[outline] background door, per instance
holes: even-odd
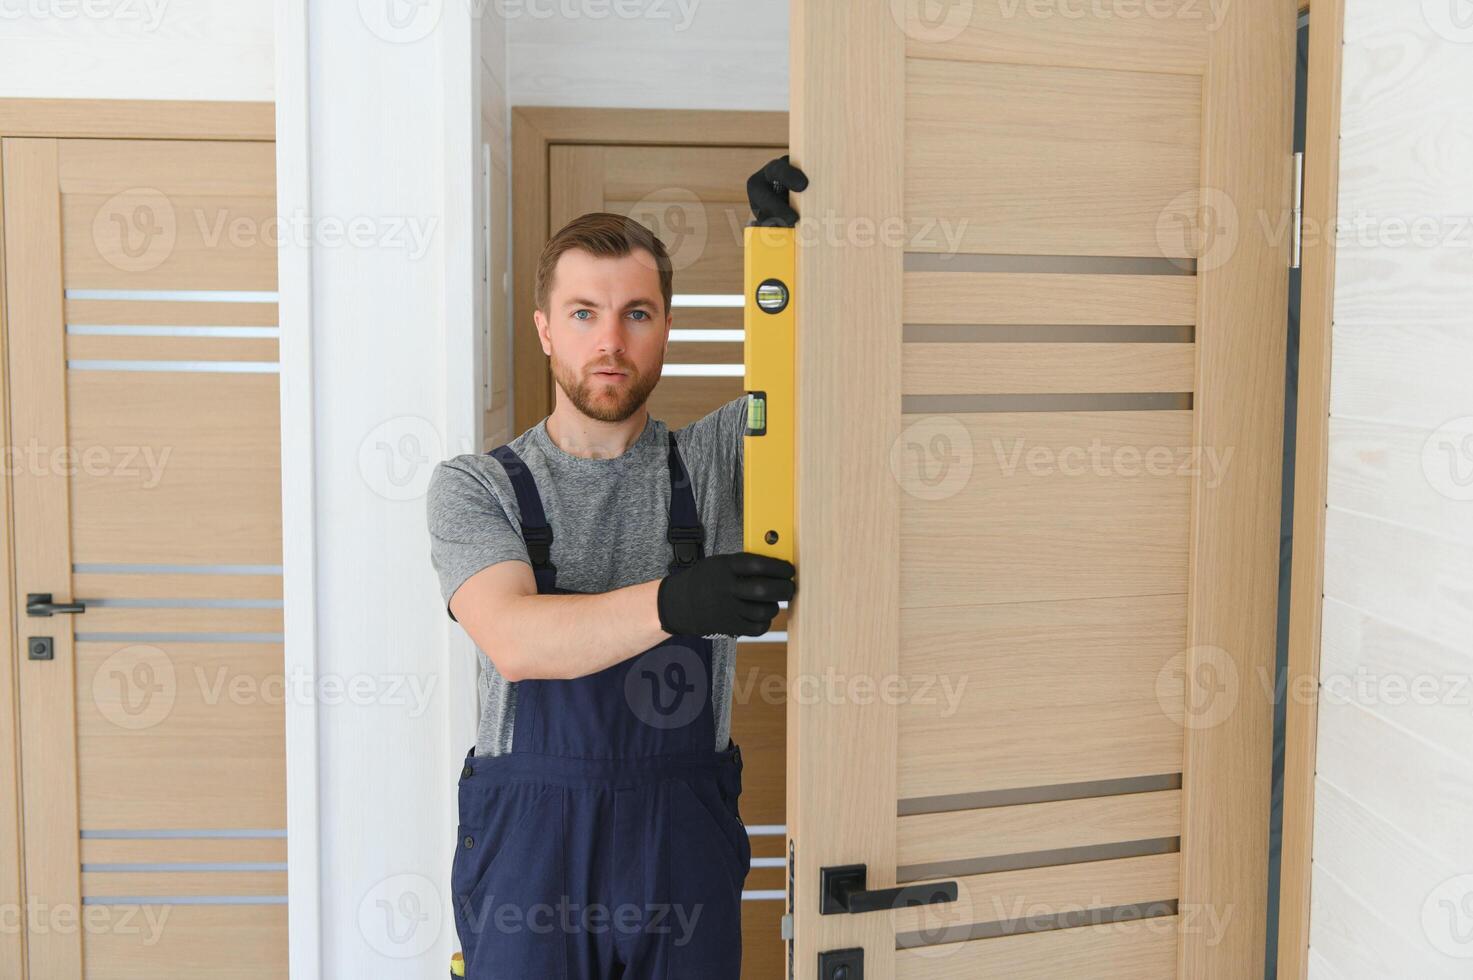
[[[789,682],[837,695],[789,701],[789,834],[794,846],[794,976],[814,977],[824,951],[862,949],[866,977],[1247,977],[1262,972],[1269,780],[1274,626],[1291,148],[1294,5],[1263,0],[1089,6],[904,3],[794,0],[792,30],[792,156],[813,181],[801,198],[798,267],[797,547],[800,585],[790,621]],[[864,862],[870,888],[955,880],[958,902],[895,911],[820,915],[820,868]]]
[[[291,689],[283,677],[278,383],[274,145],[270,142],[7,138],[3,142],[4,297],[13,541],[24,894],[42,918],[25,935],[31,977],[285,976],[287,956],[284,706]],[[83,612],[27,616],[28,594],[86,606]]]

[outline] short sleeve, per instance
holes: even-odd
[[[483,569],[506,560],[528,560],[525,545],[501,501],[483,477],[455,460],[447,460],[438,464],[432,474],[427,491],[427,515],[431,562],[438,576],[447,614],[455,620],[449,608],[449,600],[466,580]]]

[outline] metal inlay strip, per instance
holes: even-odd
[[[252,326],[190,326],[144,325],[67,324],[66,333],[73,335],[104,336],[195,337],[230,338],[257,338],[274,339],[280,336],[280,327]]]
[[[83,905],[274,905],[287,903],[287,895],[279,896],[83,896]]]
[[[280,575],[283,571],[282,565],[199,564],[88,563],[73,563],[73,573],[114,574],[200,574],[223,575]]]
[[[87,300],[165,301],[170,302],[274,303],[278,301],[279,293],[274,291],[195,290],[65,289],[64,294],[65,299]]]
[[[1086,909],[1070,909],[1053,914],[1045,914],[1029,909],[1018,918],[979,923],[948,925],[938,930],[927,930],[896,933],[896,949],[902,949],[972,940],[990,939],[1004,936],[1098,925],[1115,924],[1176,915],[1178,907],[1177,899],[1171,899],[1128,905]]]
[[[1195,260],[1154,257],[977,254],[969,253],[936,253],[906,252],[903,259],[903,272],[976,272],[1141,275],[1195,275]]]
[[[88,839],[245,839],[284,838],[288,835],[286,829],[122,829],[80,830],[80,837]]]
[[[283,608],[284,600],[280,599],[180,598],[112,598],[106,599],[84,598],[85,605],[92,606],[125,607],[130,608]]]
[[[896,882],[921,881],[938,878],[974,875],[1080,863],[1103,860],[1176,852],[1180,850],[1180,837],[1154,839],[1072,847],[1068,848],[910,865],[897,868]]]
[[[280,365],[276,362],[222,361],[91,360],[67,360],[68,370],[89,371],[172,372],[211,373],[280,373]]]
[[[287,870],[287,862],[157,862],[153,863],[119,863],[81,864],[82,872],[113,873],[139,872],[144,873],[197,872],[278,872]]]
[[[88,633],[78,632],[74,634],[76,642],[185,642],[276,643],[285,642],[283,633],[211,632],[103,632]]]
[[[962,395],[902,395],[902,414],[981,414],[1005,412],[1054,412],[1191,410],[1193,406],[1192,393],[1161,393],[1008,394]]]
[[[1100,780],[901,799],[898,803],[898,816],[909,816],[922,814],[1121,795],[1179,789],[1183,786],[1180,772]]]

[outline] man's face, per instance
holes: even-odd
[[[576,408],[588,418],[609,422],[623,422],[643,405],[661,376],[671,318],[663,306],[658,273],[652,255],[640,249],[620,258],[597,257],[577,247],[562,253],[556,266],[546,308],[533,314],[545,354],[549,355],[553,377]]]

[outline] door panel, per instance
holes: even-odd
[[[83,613],[20,618],[20,636],[49,635],[54,657],[19,661],[24,865],[30,899],[54,909],[80,909],[88,929],[31,931],[27,938],[31,977],[284,976],[286,971],[285,772],[278,389],[273,146],[254,142],[6,139],[3,145],[11,444],[35,449],[36,465],[14,468],[16,603],[33,591],[86,605]]]
[[[795,863],[795,976],[815,977],[821,952],[862,947],[867,977],[1241,977],[1262,970],[1271,711],[1258,679],[1273,663],[1287,238],[1267,231],[1288,214],[1294,10],[1266,0],[1215,8],[1183,0],[1132,17],[1103,4],[1069,17],[1044,7],[794,0],[792,29],[792,156],[812,181],[801,196],[798,271],[797,545],[800,585],[789,625],[789,685],[831,677],[843,696],[789,706],[788,822]],[[956,881],[957,901],[863,914],[819,914],[820,868],[865,863],[868,889]]]

